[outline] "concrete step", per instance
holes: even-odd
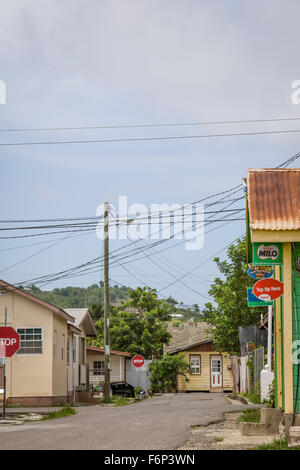
[[[300,446],[300,426],[293,426],[289,428],[288,446],[289,447],[296,446]]]
[[[261,409],[260,423],[246,422],[240,422],[240,428],[242,435],[247,436],[256,436],[271,435],[279,433],[279,427],[281,423],[282,419],[282,411],[279,409],[265,408]]]

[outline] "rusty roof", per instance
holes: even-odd
[[[247,176],[248,199],[249,203],[250,228],[254,230],[300,230],[300,169],[248,169]]]
[[[86,346],[86,348],[87,352],[96,353],[104,353],[104,348],[100,347],[90,346]],[[114,350],[110,350],[110,354],[115,355],[123,356],[128,357],[132,357],[132,354],[131,354],[127,352]]]

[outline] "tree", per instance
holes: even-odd
[[[85,288],[68,286],[69,287],[56,288],[51,291],[43,291],[33,285],[30,289],[32,293],[38,297],[62,308],[81,308],[94,305],[103,302],[104,296],[104,286],[102,281],[98,284],[93,284]],[[115,285],[110,287],[110,296],[112,301],[117,303],[128,298],[128,287],[120,287]]]
[[[104,313],[104,307],[102,303],[95,303],[89,306],[89,311],[93,320],[96,321],[98,321],[103,317]]]
[[[146,359],[159,358],[163,353],[163,345],[169,343],[171,336],[167,328],[167,323],[170,319],[172,309],[168,303],[163,300],[158,299],[156,290],[145,287],[143,288],[139,287],[134,290],[129,290],[129,300],[121,303],[120,307],[111,307],[110,312],[110,332],[111,348],[114,349],[128,352],[132,354],[142,354]],[[102,318],[96,325],[99,331],[97,339],[92,341],[92,345],[103,346],[104,322]]]
[[[151,373],[150,379],[151,383],[151,387],[154,392],[169,392],[174,390],[177,386],[177,379],[178,375],[184,376],[187,381],[189,380],[187,374],[190,370],[189,364],[184,358],[184,354],[180,354],[176,355],[164,354],[160,359],[156,360],[148,366]]]
[[[196,314],[200,314],[200,309],[198,304],[196,303],[197,304],[193,304],[193,307]]]
[[[257,325],[260,318],[261,313],[266,313],[268,307],[254,308],[249,308],[247,304],[247,287],[251,287],[255,281],[250,278],[247,273],[245,237],[229,247],[227,252],[228,260],[220,261],[219,257],[214,259],[224,279],[217,277],[211,286],[208,294],[213,298],[215,305],[208,303],[205,306],[203,320],[210,325],[209,332],[210,336],[218,351],[228,353],[232,355],[239,353],[239,339],[238,330],[239,326]]]

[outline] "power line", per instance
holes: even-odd
[[[285,168],[290,164],[297,160],[300,156],[300,152],[298,152],[298,153],[291,157],[287,160],[282,163],[275,168],[279,168],[277,169],[281,168]]]
[[[93,265],[100,262],[100,257],[97,257],[89,261],[78,266],[56,273],[52,275],[48,275],[37,278],[33,278],[29,280],[20,282],[19,281],[18,285],[24,284],[35,283],[42,284],[52,282],[59,279],[68,277],[68,278],[82,275],[86,269],[86,268],[91,267],[93,268]],[[138,254],[143,250],[139,249],[135,249],[128,252],[129,253],[124,253],[123,257],[118,258],[118,262]],[[156,241],[143,249],[148,249],[166,242],[175,237],[175,233],[169,238]],[[112,266],[115,262],[116,264],[115,257],[118,256],[113,254],[122,249],[122,247],[112,252],[111,258],[110,256]],[[175,244],[175,246],[186,242],[186,240],[181,240],[180,242]],[[75,274],[74,273],[80,269],[84,270]],[[194,229],[195,225],[189,229],[189,231]],[[131,245],[130,243],[124,247]],[[99,269],[99,267],[95,269]]]
[[[81,130],[111,129],[145,128],[160,127],[176,127],[187,126],[212,125],[237,124],[252,123],[273,122],[292,121],[296,121],[300,120],[300,117],[289,117],[287,118],[280,118],[258,119],[238,120],[212,121],[190,122],[182,122],[160,123],[140,124],[106,125],[84,126],[60,127],[31,128],[14,128],[0,129],[0,132],[25,132],[48,131],[58,131]]]
[[[75,144],[105,143],[139,142],[154,141],[181,140],[207,138],[230,137],[244,136],[265,135],[278,134],[299,133],[300,129],[295,129],[293,130],[284,130],[264,131],[232,133],[208,134],[195,135],[177,136],[166,136],[126,138],[111,139],[89,140],[80,140],[58,141],[25,142],[5,143],[0,143],[0,146],[18,146],[41,145],[52,145]]]
[[[243,233],[237,238],[233,241],[231,242],[205,261],[198,265],[196,267],[189,271],[185,273],[180,277],[171,283],[167,285],[161,289],[162,291],[170,287],[181,280],[184,277],[190,274],[198,269],[205,264],[210,261],[216,256],[227,248],[236,241],[242,236],[245,234]]]

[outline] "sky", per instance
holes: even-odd
[[[292,102],[292,82],[300,79],[298,35],[299,2],[295,0],[254,0],[245,2],[214,0],[159,1],[153,0],[64,0],[13,0],[1,4],[0,27],[0,79],[6,84],[6,104],[0,104],[0,143],[112,139],[233,133],[300,129],[300,121],[217,125],[53,131],[5,132],[4,129],[70,127],[170,123],[180,123],[300,117],[300,106]],[[119,195],[127,195],[129,204],[179,203],[186,204],[240,184],[248,168],[266,168],[276,166],[299,151],[299,133],[149,141],[48,145],[0,146],[1,170],[1,220],[95,216],[97,207],[106,200],[117,206]],[[67,269],[102,254],[103,245],[94,232],[79,237],[73,236],[51,246],[59,236],[0,240],[0,277],[12,283]],[[147,258],[126,265],[130,272],[120,266],[113,266],[109,275],[116,282],[134,287],[142,282],[159,290],[208,259],[246,231],[244,221],[236,221],[205,235],[203,249],[190,252],[170,241],[167,250],[153,258],[165,271]],[[193,272],[193,279],[185,278],[188,288],[179,281],[163,292],[187,304],[207,302],[210,282],[219,273],[211,260]],[[50,289],[66,285],[87,286],[102,279],[104,274],[99,267],[99,272],[54,282],[44,287]],[[120,242],[113,239],[110,250],[118,249]]]

